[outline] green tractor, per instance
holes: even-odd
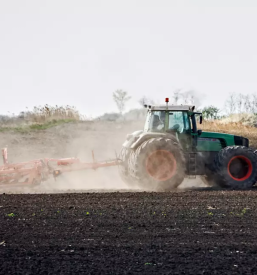
[[[194,178],[198,175],[204,177],[206,183],[215,184],[221,187],[236,189],[244,189],[251,188],[257,181],[257,155],[253,149],[249,148],[249,139],[242,137],[228,134],[211,132],[206,132],[197,129],[197,124],[202,124],[202,114],[194,111],[196,107],[187,105],[169,105],[167,97],[166,105],[158,106],[145,106],[148,110],[144,130],[134,132],[128,136],[122,147],[121,156],[123,163],[121,167],[121,175],[123,180],[129,185],[136,185],[146,189],[161,191],[167,191],[176,188],[181,184],[185,177]]]

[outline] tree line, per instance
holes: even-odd
[[[222,110],[212,105],[206,106],[200,110],[198,107],[197,111],[202,112],[204,119],[219,119],[235,113],[239,114],[244,113],[249,113],[257,115],[257,94],[241,94],[231,93],[224,103],[224,109]],[[177,90],[172,93],[171,100],[172,104],[195,105],[197,101],[194,91],[187,91]],[[122,115],[126,107],[127,102],[131,99],[127,91],[121,90],[116,90],[113,94],[113,98],[116,104],[119,111],[120,115]],[[138,101],[142,108],[146,105],[153,105],[156,103],[152,99],[146,96],[142,96]]]

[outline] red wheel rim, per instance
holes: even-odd
[[[228,164],[227,169],[230,176],[232,178],[237,181],[242,181],[246,180],[251,176],[253,169],[252,163],[251,162],[247,157],[243,156],[236,156],[232,158],[231,159]]]
[[[146,162],[146,170],[151,177],[159,181],[165,181],[173,177],[175,173],[177,165],[176,160],[171,152],[164,150],[156,150],[147,157]]]

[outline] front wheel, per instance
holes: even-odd
[[[214,164],[216,175],[216,181],[218,185],[224,187],[228,188],[243,189],[251,188],[255,184],[257,180],[257,156],[252,149],[242,146],[228,146],[220,151],[216,156],[214,160]]]

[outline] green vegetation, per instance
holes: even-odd
[[[11,213],[6,215],[9,217],[14,217],[16,215],[13,213]]]
[[[231,215],[242,216],[244,216],[246,214],[247,210],[247,208],[245,208],[239,213],[230,212]]]
[[[218,115],[220,111],[218,108],[211,105],[212,106],[205,107],[203,108],[202,113],[204,119],[217,119],[218,117]]]
[[[0,132],[10,131],[14,131],[22,133],[26,133],[32,130],[45,130],[52,127],[67,123],[74,122],[76,121],[73,119],[61,119],[59,120],[54,120],[47,122],[39,124],[40,123],[35,124],[22,126],[16,127],[4,126],[0,126]]]
[[[76,109],[76,108],[68,105],[64,107],[60,106],[55,106],[53,107],[46,104],[45,106],[34,107],[32,111],[28,111],[22,112],[17,116],[13,115],[13,116],[0,116],[0,132],[9,131],[13,131],[25,133],[34,130],[44,130],[62,124],[71,122],[80,121],[82,117]]]

